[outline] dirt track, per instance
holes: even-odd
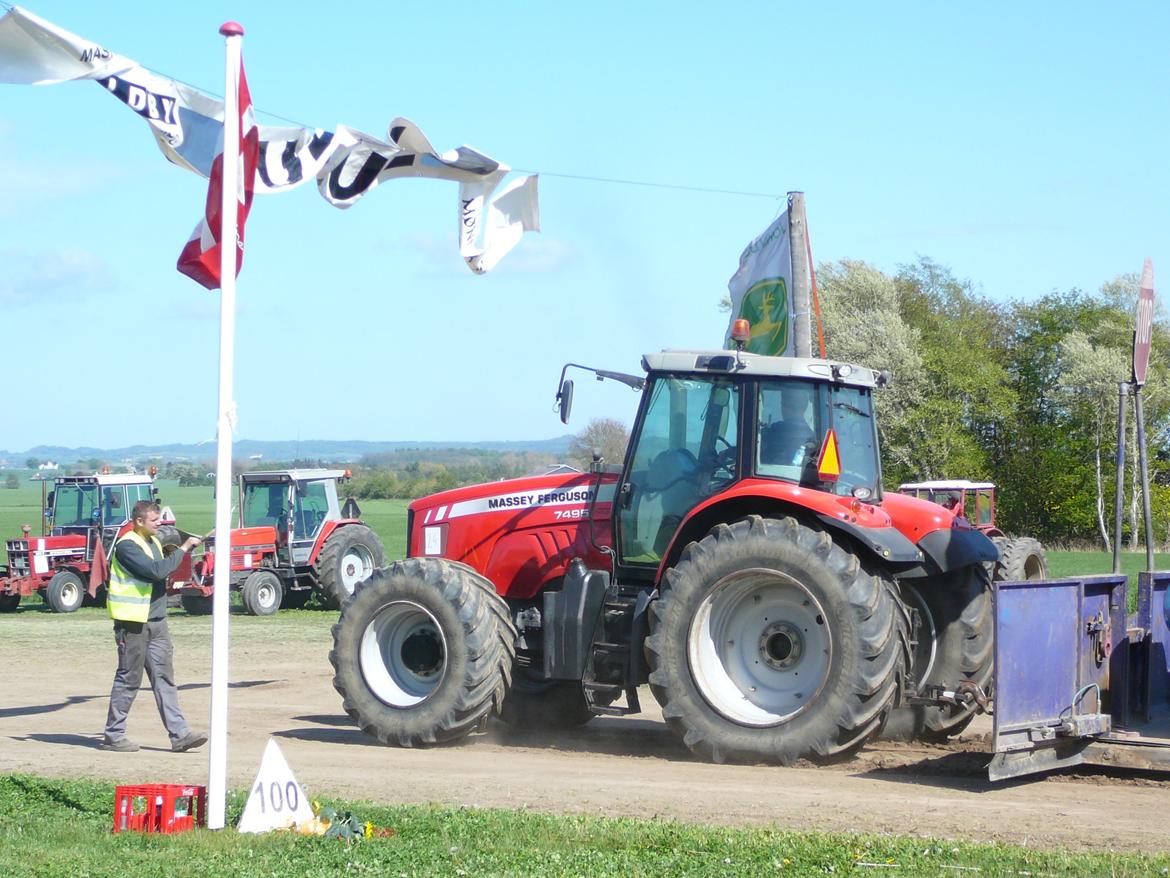
[[[232,616],[229,786],[243,789],[253,780],[267,737],[275,736],[302,784],[312,792],[387,802],[439,803],[662,818],[696,822],[908,834],[1075,849],[1166,850],[1170,845],[1170,781],[1135,774],[1093,772],[993,785],[985,780],[984,725],[952,749],[881,744],[842,766],[778,768],[719,766],[698,762],[665,727],[648,692],[643,697],[644,714],[636,718],[601,718],[572,733],[518,734],[495,722],[488,733],[457,746],[413,751],[382,747],[350,724],[331,685],[329,613],[257,618]],[[131,715],[129,733],[144,749],[128,755],[98,750],[115,660],[109,623],[99,611],[85,610],[69,618],[24,608],[17,614],[0,617],[0,658],[11,669],[0,704],[0,770],[101,778],[119,782],[206,782],[207,750],[172,755],[148,690],[142,692]],[[210,620],[176,613],[171,617],[183,707],[195,728],[206,728],[209,705]]]

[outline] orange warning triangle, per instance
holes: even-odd
[[[817,467],[818,477],[821,481],[837,481],[841,473],[841,466],[835,430],[829,429],[826,434],[818,459]]]

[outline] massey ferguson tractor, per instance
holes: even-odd
[[[1045,550],[1039,541],[1030,537],[1011,537],[996,526],[996,487],[993,483],[962,480],[932,480],[899,485],[899,492],[940,504],[967,518],[996,544],[1000,554],[999,560],[994,563],[991,570],[993,581],[1033,581],[1047,579],[1049,574]]]
[[[845,758],[881,732],[939,740],[967,726],[992,676],[992,591],[985,565],[999,556],[993,542],[963,517],[925,500],[897,493],[883,494],[872,396],[889,376],[846,363],[721,351],[667,351],[643,357],[645,378],[592,369],[598,379],[617,379],[642,393],[624,463],[612,467],[598,460],[589,473],[548,475],[461,488],[417,500],[408,509],[408,558],[375,572],[343,607],[330,656],[344,708],[363,730],[385,743],[409,747],[455,740],[480,728],[495,714],[516,725],[570,725],[640,710],[637,686],[648,683],[667,723],[695,753],[717,761],[784,763]],[[567,423],[574,384],[562,374],[558,391],[562,420]]]
[[[360,511],[352,498],[339,506],[337,483],[349,478],[349,471],[318,469],[243,472],[239,481],[239,526],[231,534],[231,587],[240,591],[244,610],[253,615],[270,615],[282,607],[300,608],[316,588],[322,593],[326,605],[336,608],[354,591],[355,586],[384,563],[384,549],[377,535],[360,520]],[[214,536],[206,540],[204,554],[192,564],[192,578],[176,585],[183,607],[192,615],[210,614],[213,589]]]
[[[108,553],[115,538],[128,521],[130,512],[137,501],[157,499],[157,492],[150,474],[97,474],[86,476],[59,476],[54,479],[54,487],[42,501],[41,537],[30,537],[32,528],[26,524],[23,538],[6,541],[8,564],[0,567],[0,612],[14,612],[23,597],[39,592],[48,606],[57,613],[75,612],[84,602],[95,552],[100,542],[104,553]]]

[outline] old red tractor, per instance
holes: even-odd
[[[31,526],[26,526],[24,537],[6,541],[8,565],[0,568],[0,612],[14,612],[23,597],[39,592],[48,606],[58,613],[74,613],[84,602],[94,557],[99,543],[107,554],[116,536],[127,523],[134,504],[140,500],[156,500],[157,491],[151,474],[97,474],[85,476],[59,476],[54,479],[52,491],[42,498],[41,537],[31,537]],[[167,526],[162,535],[172,540],[177,533],[172,516],[163,522]]]
[[[993,483],[962,480],[932,480],[899,485],[899,492],[937,503],[967,518],[977,528],[993,540],[1000,552],[999,560],[993,563],[992,575],[993,581],[1031,581],[1047,579],[1049,574],[1045,550],[1040,542],[1034,538],[1009,536],[996,526],[996,487]]]
[[[321,592],[327,605],[336,607],[353,592],[355,586],[384,563],[384,549],[377,535],[360,520],[360,511],[352,498],[339,505],[337,483],[349,478],[349,471],[322,469],[244,472],[239,479],[239,526],[231,534],[231,587],[240,591],[244,609],[254,615],[269,615],[283,607],[302,607],[315,588]],[[190,580],[175,583],[184,608],[191,614],[211,613],[215,537],[206,540],[204,554],[194,562]]]
[[[848,363],[714,351],[667,351],[642,358],[646,377],[588,370],[641,391],[641,402],[623,464],[596,463],[590,473],[547,475],[446,491],[411,503],[408,522],[408,557],[374,573],[344,606],[330,656],[344,708],[363,730],[386,743],[409,747],[453,740],[480,728],[495,714],[514,724],[576,725],[599,715],[638,712],[638,686],[648,683],[667,723],[694,752],[717,761],[782,762],[844,758],[885,729],[900,735],[942,739],[966,727],[992,671],[992,589],[985,565],[998,557],[994,543],[961,516],[913,496],[883,493],[872,395],[889,377]],[[567,423],[573,386],[563,371],[557,394]]]

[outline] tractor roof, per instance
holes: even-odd
[[[849,385],[872,388],[879,386],[878,371],[854,364],[818,359],[758,355],[745,352],[738,354],[738,367],[736,352],[727,350],[664,350],[658,353],[644,355],[642,361],[645,371],[688,372],[699,374],[726,374],[778,377],[795,377],[818,381],[832,381]]]
[[[931,480],[913,483],[905,483],[899,486],[899,490],[914,490],[918,489],[931,490],[959,490],[992,489],[996,487],[994,483],[986,482],[977,482],[965,480]]]
[[[82,476],[58,476],[54,478],[54,484],[95,484],[106,486],[138,484],[153,484],[153,477],[147,474],[123,474],[98,474]]]
[[[242,473],[241,478],[246,481],[266,482],[289,481],[302,481],[326,479],[338,480],[347,476],[347,470],[321,469],[292,469],[288,470],[266,471],[251,471]]]

